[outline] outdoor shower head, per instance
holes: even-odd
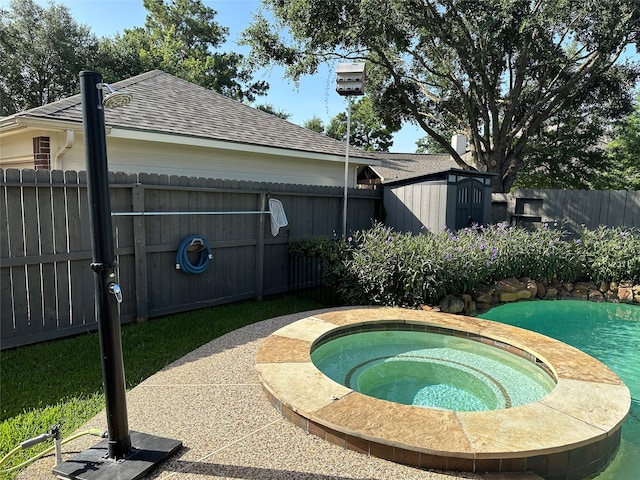
[[[98,88],[106,87],[110,91],[103,99],[103,106],[107,108],[119,108],[125,106],[130,102],[132,98],[132,94],[128,92],[124,91],[118,91],[108,84],[102,83],[98,84]]]

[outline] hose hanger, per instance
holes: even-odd
[[[184,239],[179,246],[176,257],[176,269],[191,274],[200,274],[206,271],[209,265],[209,261],[213,258],[210,246],[204,237],[193,235]],[[189,254],[198,256],[196,261],[192,262]]]

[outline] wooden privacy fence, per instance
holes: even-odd
[[[574,233],[580,232],[582,225],[592,230],[600,225],[615,227],[633,227],[640,228],[640,191],[604,191],[582,190],[517,189],[508,194],[492,194],[493,223],[504,221],[513,224],[552,222],[562,222],[564,228]]]
[[[110,192],[119,284],[122,290],[121,320],[125,322],[285,292],[288,288],[288,241],[306,237],[340,235],[342,226],[342,188],[251,182],[150,174],[110,174]],[[91,240],[85,172],[0,169],[0,205],[1,219],[0,242],[0,348],[8,348],[95,330],[94,275],[91,269]],[[203,274],[189,274],[176,269],[176,252],[183,239],[192,235],[204,237],[212,248],[212,259]],[[349,192],[348,229],[370,228],[380,192],[354,189]],[[277,198],[282,202],[289,224],[274,238],[271,233],[269,215],[252,212],[268,211],[268,198]],[[212,212],[205,215],[152,215],[153,212]],[[118,211],[145,215],[117,215]]]

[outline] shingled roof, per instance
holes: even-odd
[[[345,143],[291,123],[273,115],[254,108],[159,70],[155,70],[112,84],[118,89],[126,90],[133,95],[133,101],[123,109],[105,109],[105,123],[109,127],[204,138],[220,141],[334,155],[345,155]],[[35,118],[82,123],[81,96],[75,95],[65,99],[19,113],[1,120],[18,117]],[[352,148],[350,156],[376,163],[372,154]]]
[[[386,183],[400,181],[448,171],[452,169],[461,169],[448,154],[418,154],[400,153],[376,152],[374,155],[376,159],[382,160],[382,165],[369,167],[380,177],[382,183]]]

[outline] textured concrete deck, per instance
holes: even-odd
[[[203,346],[154,375],[128,392],[127,399],[130,430],[181,440],[185,447],[155,470],[147,479],[184,479],[327,480],[331,479],[394,480],[441,480],[458,478],[483,479],[480,475],[465,473],[459,474],[420,470],[345,449],[308,434],[285,419],[267,400],[255,368],[256,353],[263,340],[277,330],[293,322],[321,312],[309,312],[302,314],[280,317],[255,324],[230,333]],[[51,472],[54,462],[54,456],[46,456],[19,474],[19,480],[47,480],[56,478]],[[63,446],[65,460],[99,442],[95,437],[86,436]],[[91,420],[81,430],[89,427],[106,428],[104,412]],[[539,477],[528,475],[504,476],[490,478],[503,480],[510,479],[532,480]]]

